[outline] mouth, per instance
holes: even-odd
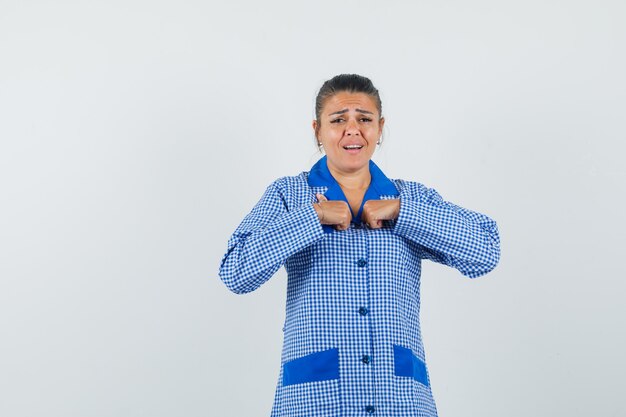
[[[353,145],[349,145],[343,146],[344,149],[350,151],[357,151],[363,148],[365,146],[361,145],[356,145],[357,144]]]

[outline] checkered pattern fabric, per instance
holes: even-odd
[[[285,328],[281,365],[271,417],[405,416],[435,417],[437,413],[430,385],[419,322],[421,259],[427,259],[453,267],[471,279],[486,274],[497,265],[500,255],[499,235],[496,223],[489,217],[443,200],[435,190],[416,182],[389,179],[370,161],[371,184],[365,198],[400,199],[399,217],[393,221],[386,221],[382,229],[370,229],[355,218],[347,231],[325,230],[321,225],[312,204],[317,192],[345,199],[328,170],[324,156],[309,172],[278,179],[269,186],[260,200],[231,236],[220,269],[220,277],[229,289],[240,294],[253,291],[269,279],[283,264],[288,274]]]

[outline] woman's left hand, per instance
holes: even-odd
[[[383,224],[383,220],[393,220],[398,217],[400,208],[400,199],[393,199],[391,200],[370,200],[366,201],[363,207],[361,219],[371,228],[374,229],[381,228]]]

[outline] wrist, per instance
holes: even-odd
[[[396,202],[396,207],[394,219],[398,219],[400,212],[401,204],[400,199],[397,199]]]

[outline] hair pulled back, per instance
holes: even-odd
[[[316,118],[319,122],[323,107],[327,99],[340,92],[359,93],[364,93],[370,96],[375,102],[380,117],[382,117],[382,103],[378,91],[374,86],[372,82],[369,78],[355,74],[340,74],[324,82],[318,93],[315,104],[315,112]]]

